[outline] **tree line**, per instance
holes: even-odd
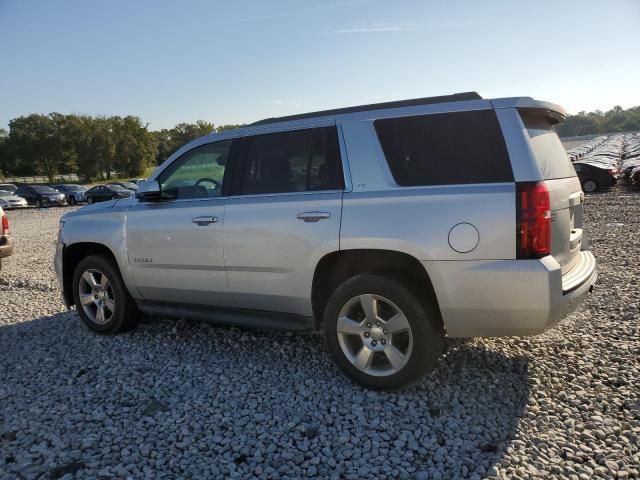
[[[636,131],[640,130],[640,106],[630,108],[625,110],[620,106],[615,106],[611,110],[604,112],[597,110],[593,112],[588,112],[582,111],[575,115],[569,115],[564,122],[556,126],[557,133],[562,137],[566,137],[621,132],[632,131]]]
[[[53,183],[56,176],[76,173],[83,181],[110,179],[114,171],[123,177],[140,177],[149,168],[160,164],[182,145],[200,136],[235,128],[242,125],[224,125],[215,127],[213,123],[201,120],[194,123],[180,123],[169,129],[151,131],[139,117],[133,116],[96,117],[83,115],[52,113],[46,115],[32,114],[10,120],[8,131],[0,128],[0,176],[21,176],[44,175]]]

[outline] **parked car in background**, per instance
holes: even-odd
[[[0,190],[0,206],[5,210],[28,207],[27,201],[25,199],[10,192],[2,190]]]
[[[64,194],[66,200],[68,204],[73,205],[86,201],[85,196],[86,190],[83,186],[75,184],[61,184],[57,185],[54,185],[54,189]]]
[[[22,197],[27,201],[29,205],[35,205],[36,207],[55,206],[59,206],[65,204],[65,195],[48,186],[36,185],[31,186],[19,186],[15,192],[16,195]]]
[[[12,241],[10,235],[8,218],[0,205],[0,271],[2,266],[2,259],[12,254],[14,249]]]
[[[138,185],[135,184],[135,183],[123,181],[121,182],[109,182],[108,185],[118,185],[126,189],[130,190],[135,191],[138,189]]]
[[[616,184],[617,180],[617,169],[604,165],[597,165],[592,163],[580,162],[574,162],[573,165],[580,180],[584,192],[590,193],[610,188]]]
[[[134,194],[134,192],[119,185],[113,184],[106,185],[98,185],[88,190],[85,194],[85,196],[87,203],[92,204],[109,200],[122,198],[126,198]]]
[[[566,116],[562,107],[526,97],[488,100],[471,93],[370,105],[264,120],[246,127],[201,137],[177,150],[139,189],[135,197],[69,212],[61,219],[55,266],[66,306],[74,305],[82,321],[96,332],[111,334],[134,327],[141,312],[245,325],[300,330],[323,330],[327,348],[338,366],[353,380],[376,389],[396,389],[416,381],[436,365],[445,348],[445,337],[533,335],[555,326],[592,288],[597,276],[595,259],[583,239],[582,210],[584,197],[579,180],[553,127]]]
[[[143,178],[139,178],[141,179],[133,179],[129,180],[129,182],[134,184],[138,186],[139,186],[140,182],[147,180]]]
[[[0,190],[4,191],[15,192],[17,188],[17,186],[13,184],[2,183],[4,184],[0,184]]]

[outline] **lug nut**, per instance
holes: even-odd
[[[380,326],[381,324],[381,322],[380,321],[376,321],[376,326]]]
[[[364,332],[364,337],[369,338],[370,334],[369,332]]]
[[[378,343],[374,340],[372,340],[371,345],[375,347],[377,344]]]
[[[386,345],[386,340],[384,339],[382,339],[381,342],[382,345]]]
[[[384,329],[383,332],[386,336],[388,334],[388,330]]]
[[[370,323],[365,324],[367,325],[367,328],[371,328],[372,326],[372,324]]]

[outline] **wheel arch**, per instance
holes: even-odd
[[[65,246],[63,253],[62,264],[63,276],[63,290],[65,303],[70,306],[75,304],[73,296],[72,284],[74,271],[79,262],[88,256],[98,254],[105,254],[111,259],[119,270],[119,266],[116,257],[109,247],[103,244],[95,242],[80,242]]]
[[[436,294],[430,277],[423,264],[412,255],[399,251],[379,249],[352,249],[331,252],[321,258],[315,268],[312,286],[311,298],[315,330],[320,329],[326,304],[331,294],[337,286],[349,278],[361,273],[370,273],[390,276],[401,279],[417,292],[424,292],[420,297],[433,303],[435,309],[439,312],[439,307]]]

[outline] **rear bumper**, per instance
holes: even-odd
[[[8,257],[13,253],[14,249],[13,243],[11,237],[7,235],[8,236],[0,236],[0,258]]]
[[[596,262],[590,251],[582,251],[580,260],[572,270],[563,277],[560,265],[552,256],[537,260],[453,261],[423,263],[432,280],[447,334],[452,337],[479,337],[531,335],[541,333],[554,325],[579,305],[583,296],[591,290],[597,278]]]

